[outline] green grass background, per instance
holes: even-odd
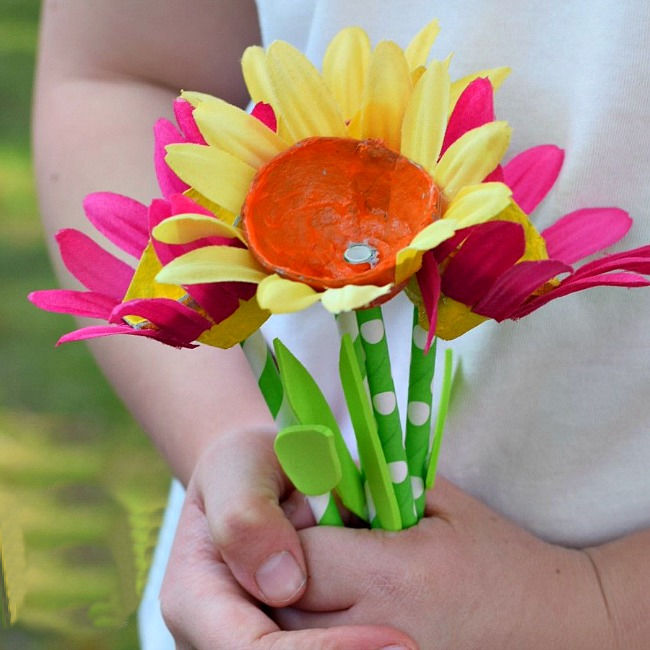
[[[74,327],[71,318],[39,311],[25,299],[31,289],[56,287],[45,248],[34,191],[30,155],[29,125],[32,81],[38,26],[39,0],[0,0],[0,275],[0,542],[3,548],[0,575],[8,584],[10,602],[0,603],[6,614],[15,608],[17,623],[10,628],[0,628],[0,650],[132,650],[138,647],[133,612],[146,569],[168,483],[168,474],[154,451],[107,386],[83,343],[53,348],[58,336]]]

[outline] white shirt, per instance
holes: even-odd
[[[467,491],[536,534],[552,542],[578,546],[597,544],[650,525],[650,291],[601,288],[559,299],[517,323],[486,323],[451,344],[461,357],[441,458],[441,472]],[[566,150],[565,164],[557,184],[532,217],[540,231],[568,212],[583,207],[616,205],[630,212],[636,225],[617,251],[650,243],[650,185],[647,180],[650,164],[650,11],[645,0],[579,0],[546,2],[495,0],[432,1],[426,0],[257,0],[264,44],[280,38],[295,44],[318,65],[329,41],[343,27],[356,24],[367,30],[373,42],[389,38],[404,46],[423,25],[436,16],[443,27],[433,52],[437,59],[454,52],[451,70],[455,79],[478,69],[509,65],[513,73],[496,95],[497,116],[513,125],[512,155],[535,144],[552,143]],[[298,315],[272,318],[264,330],[268,337],[279,335],[317,378],[342,423],[346,416],[336,372],[338,337],[332,319],[318,306]],[[157,596],[183,494],[175,487],[162,538],[168,548],[159,548],[141,611],[142,648],[161,650],[175,647],[159,615]],[[397,298],[384,307],[400,401],[404,412],[411,308],[404,298]]]
[[[650,525],[650,289],[597,288],[553,302],[519,322],[486,323],[450,344],[462,358],[462,374],[457,377],[441,459],[441,472],[469,492],[543,538],[568,545],[595,544]],[[405,0],[395,2],[327,0],[257,0],[264,43],[283,38],[303,49],[318,66],[329,41],[343,27],[356,24],[367,30],[373,43],[389,38],[404,46],[425,23],[437,16],[443,28],[434,48],[435,59],[454,52],[451,69],[453,79],[482,68],[509,65],[513,72],[496,95],[497,117],[509,121],[514,130],[509,156],[536,144],[553,143],[566,150],[565,164],[555,187],[532,216],[540,231],[571,210],[594,206],[620,206],[636,220],[630,235],[612,252],[650,243],[650,192],[647,177],[650,167],[650,10],[642,0],[612,3],[605,0],[538,3],[474,0],[453,3]],[[342,420],[345,412],[336,374],[337,334],[330,317],[318,306],[306,313],[272,318],[264,333],[280,337],[316,376]],[[402,390],[401,407],[404,412],[411,310],[406,300],[396,300],[384,308],[392,328],[393,368]]]

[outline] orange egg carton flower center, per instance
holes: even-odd
[[[336,288],[351,284],[389,284],[394,278],[397,252],[407,246],[417,233],[440,217],[440,192],[427,172],[405,157],[389,149],[379,140],[359,140],[331,137],[314,137],[302,141],[278,155],[259,170],[251,186],[242,211],[242,219],[250,250],[264,268],[287,278],[303,282],[317,289]]]

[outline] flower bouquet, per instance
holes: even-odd
[[[89,291],[36,291],[29,298],[41,308],[104,320],[108,324],[83,328],[61,337],[60,342],[117,334],[144,336],[172,346],[190,348],[199,343],[225,348],[241,344],[280,430],[274,447],[287,476],[308,497],[318,523],[342,524],[337,501],[370,525],[394,531],[414,525],[424,515],[424,491],[433,484],[451,386],[452,362],[447,350],[436,417],[432,402],[436,337],[450,341],[487,320],[520,319],[558,297],[600,285],[635,287],[650,285],[650,245],[573,265],[623,239],[633,222],[618,208],[582,208],[566,215],[540,233],[528,217],[555,183],[565,155],[555,146],[542,144],[503,162],[511,136],[508,124],[495,119],[493,94],[508,74],[507,68],[483,70],[452,82],[448,59],[427,61],[439,28],[435,21],[425,26],[404,50],[389,40],[372,47],[363,29],[345,28],[330,42],[320,73],[302,54],[284,41],[245,50],[242,70],[254,107],[250,113],[201,92],[184,92],[174,105],[177,126],[163,119],[155,125],[155,166],[162,196],[146,206],[125,196],[100,192],[87,197],[83,208],[97,230],[138,261],[135,269],[106,252],[81,232],[65,229],[56,236],[64,263]],[[275,340],[272,353],[258,329],[273,314],[297,312],[318,303],[336,318],[341,334],[339,365],[341,384],[359,448],[359,465],[352,459],[330,407],[310,374],[290,350],[291,342]],[[403,291],[413,303],[412,347],[404,432],[392,377],[381,305]]]

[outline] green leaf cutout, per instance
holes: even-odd
[[[402,526],[399,508],[377,431],[377,427],[359,367],[357,354],[349,334],[342,336],[339,364],[340,376],[346,401],[355,433],[362,466],[377,513],[379,527],[386,530],[400,530]]]
[[[299,424],[307,425],[321,425],[330,429],[334,436],[334,442],[341,468],[341,479],[335,490],[346,508],[363,519],[367,519],[366,504],[360,473],[348,450],[335,417],[317,384],[308,371],[280,340],[275,338],[274,345],[283,386],[290,406]]]
[[[305,495],[321,495],[335,488],[341,480],[341,467],[336,450],[334,433],[326,427],[318,425],[294,425],[286,428],[279,432],[275,440],[274,446],[277,457],[284,471],[295,487]]]

